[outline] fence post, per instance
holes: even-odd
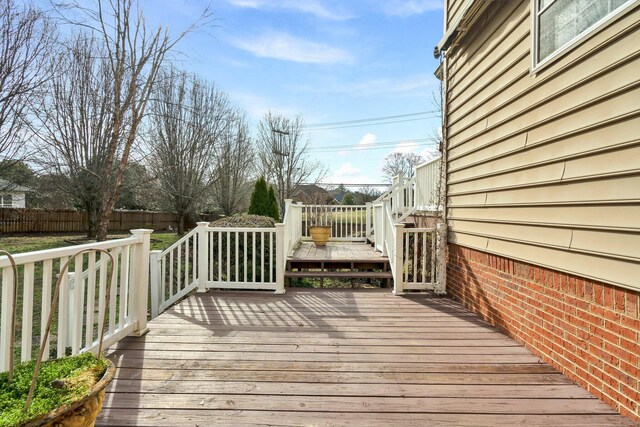
[[[150,251],[149,261],[150,277],[151,306],[151,319],[155,318],[159,315],[159,311],[161,300],[161,287],[159,267],[159,256],[163,252],[159,250]]]
[[[197,227],[198,243],[197,247],[198,265],[198,292],[206,292],[206,284],[208,280],[208,265],[209,263],[207,233],[206,229],[210,222],[198,222]]]
[[[438,250],[437,255],[437,281],[435,289],[435,293],[441,295],[446,294],[447,266],[447,223],[440,223],[436,225],[437,235],[437,246]]]
[[[132,245],[131,264],[129,291],[129,313],[134,323],[134,330],[132,334],[136,336],[141,336],[147,333],[149,330],[147,326],[147,316],[149,288],[149,268],[150,246],[150,237],[153,229],[137,229],[130,232],[140,239],[140,243]]]
[[[284,272],[286,264],[287,254],[287,249],[285,246],[285,224],[279,223],[275,224],[276,230],[276,284],[275,294],[283,294],[286,292],[285,287],[285,283]]]
[[[394,254],[394,286],[393,295],[404,295],[404,278],[403,274],[404,270],[403,260],[404,224],[394,224],[395,228]]]

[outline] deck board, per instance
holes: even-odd
[[[220,291],[190,297],[149,323],[150,332],[142,338],[127,338],[116,345],[110,356],[119,367],[116,378],[107,390],[104,406],[97,425],[326,425],[581,425],[633,425],[524,348],[452,301],[423,294],[395,298],[386,290],[345,290],[291,289],[283,296],[261,293]]]
[[[330,261],[382,261],[387,259],[383,257],[380,252],[374,250],[371,245],[366,243],[352,242],[328,242],[325,247],[317,247],[311,242],[301,242],[292,255],[288,260],[297,261],[307,260]]]

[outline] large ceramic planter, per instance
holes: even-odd
[[[310,226],[309,230],[311,237],[316,247],[325,247],[330,238],[332,226]]]
[[[111,361],[107,360],[108,364],[107,368],[103,376],[89,391],[86,396],[79,400],[70,404],[60,407],[24,425],[28,426],[63,427],[92,427],[102,408],[105,395],[105,388],[115,378],[116,367]]]

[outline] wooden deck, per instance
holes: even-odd
[[[329,242],[325,247],[319,248],[315,246],[312,242],[301,242],[289,260],[294,261],[384,261],[387,257],[382,257],[381,253],[374,250],[371,245],[365,243],[349,242]]]
[[[357,426],[418,425],[479,425],[608,426],[633,425],[529,352],[452,301],[423,294],[395,298],[386,290],[347,290],[289,289],[286,295],[242,292],[212,292],[192,296],[149,323],[151,331],[143,338],[126,338],[111,356],[118,366],[117,378],[108,389],[99,425],[196,426],[225,425],[341,425]]]

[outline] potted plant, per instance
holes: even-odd
[[[75,256],[92,250],[83,250],[71,257],[62,268],[56,284],[45,332],[42,338],[38,359],[13,366],[14,343],[12,339],[9,360],[9,371],[0,373],[0,426],[59,426],[76,427],[93,426],[102,406],[107,385],[113,380],[116,368],[112,362],[102,357],[102,348],[109,304],[109,290],[114,272],[112,268],[106,292],[104,315],[100,332],[98,348],[95,354],[90,352],[43,362],[45,347],[42,343],[47,342],[60,289],[61,279],[67,270],[69,263]],[[14,296],[17,289],[17,268],[13,257],[5,251],[0,251],[10,259],[14,273]],[[12,309],[12,323],[9,329],[15,336],[16,297]],[[96,249],[110,258],[113,266],[113,258],[107,251]]]
[[[312,212],[309,217],[309,233],[316,247],[324,247],[330,239],[333,222],[333,215],[331,208],[319,207],[318,210]]]

